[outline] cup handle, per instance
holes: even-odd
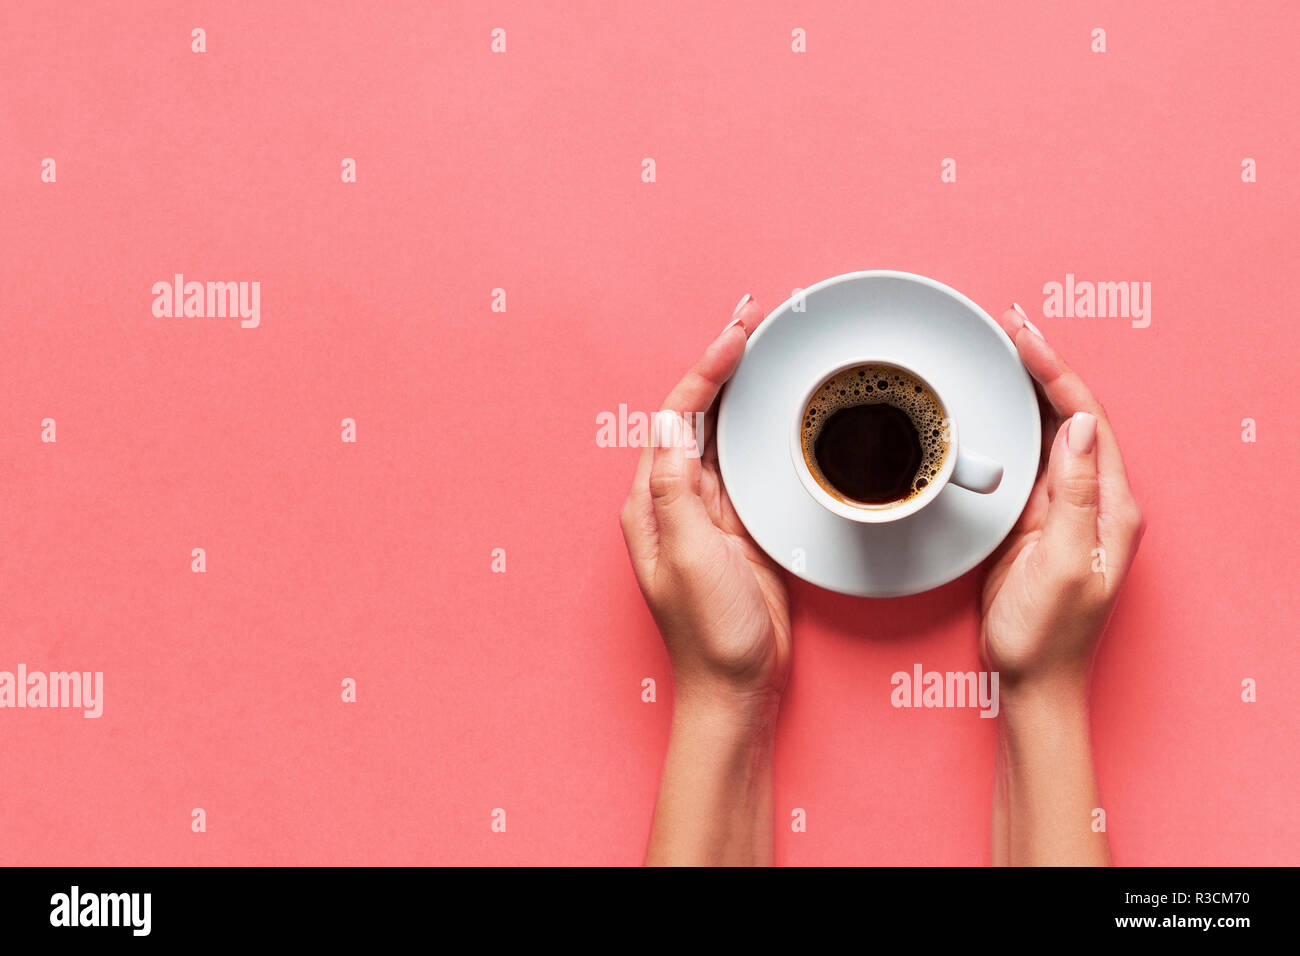
[[[1003,476],[1004,470],[1001,464],[985,456],[964,449],[960,449],[950,481],[954,484],[980,494],[992,493],[999,485]]]

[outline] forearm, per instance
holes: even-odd
[[[993,817],[993,861],[1000,865],[1110,865],[1106,833],[1093,831],[1093,810],[1101,806],[1091,750],[1086,678],[1003,690],[1001,696]]]
[[[686,698],[675,701],[671,735],[654,816],[646,861],[647,865],[771,865],[773,857],[772,744],[776,705],[739,706],[717,701]]]

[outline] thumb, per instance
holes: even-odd
[[[650,495],[661,547],[670,549],[683,543],[700,520],[708,522],[708,515],[698,491],[699,465],[696,459],[688,460],[686,449],[692,438],[681,415],[671,409],[664,409],[656,413],[653,423],[653,453],[649,484]]]
[[[1051,452],[1047,477],[1048,507],[1043,526],[1043,543],[1048,554],[1059,556],[1072,555],[1082,548],[1091,549],[1098,537],[1099,486],[1096,445],[1098,419],[1089,412],[1076,412],[1059,430]]]

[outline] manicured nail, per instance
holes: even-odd
[[[1031,322],[1026,318],[1023,326],[1040,338],[1044,338],[1043,333]]]
[[[1097,418],[1092,414],[1085,412],[1078,412],[1072,416],[1067,432],[1067,446],[1070,452],[1075,455],[1085,455],[1091,452],[1095,444],[1097,429]]]
[[[741,324],[742,320],[739,315],[752,300],[752,295],[747,293],[741,299],[733,311],[733,319],[723,328],[723,335],[734,326]],[[743,325],[741,327],[747,332]]]
[[[668,409],[663,409],[656,413],[654,423],[654,444],[659,447],[669,447],[677,443],[680,424],[680,419],[675,411]]]
[[[1017,302],[1013,302],[1013,309],[1026,321],[1028,321],[1028,317],[1024,310]]]

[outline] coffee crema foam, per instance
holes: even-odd
[[[854,366],[837,373],[818,388],[805,408],[802,426],[802,454],[811,474],[821,487],[838,500],[861,507],[876,507],[850,497],[835,487],[822,472],[815,453],[816,442],[826,421],[837,411],[862,405],[888,404],[907,414],[921,443],[922,458],[908,493],[883,507],[896,507],[923,493],[943,468],[949,449],[946,418],[938,398],[928,386],[911,374],[895,366],[881,363],[869,363]]]

